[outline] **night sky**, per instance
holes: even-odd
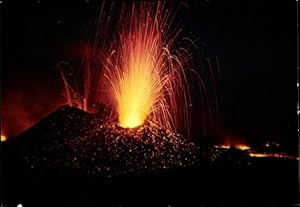
[[[186,27],[204,48],[207,54],[212,57],[217,56],[220,62],[221,78],[220,86],[222,90],[222,102],[220,109],[218,125],[224,135],[230,137],[241,137],[245,142],[254,143],[259,141],[274,140],[290,146],[297,146],[297,121],[296,106],[297,102],[296,71],[296,0],[285,0],[280,4],[272,2],[258,3],[260,1],[235,1],[228,1],[206,0],[186,1],[189,6],[189,16],[185,17]],[[100,3],[93,0],[85,0],[73,2],[53,1],[47,4],[45,0],[21,2],[2,0],[0,5],[2,17],[2,43],[1,92],[3,108],[2,115],[2,123],[3,131],[10,136],[14,136],[19,133],[25,118],[31,124],[37,121],[56,108],[62,98],[56,84],[55,67],[59,61],[67,61],[75,65],[80,63],[82,56],[82,47],[93,35],[95,23]]]

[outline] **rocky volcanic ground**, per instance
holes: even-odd
[[[105,175],[109,176],[114,175],[131,173],[136,174],[145,172],[191,166],[197,163],[197,148],[193,143],[188,141],[180,135],[173,133],[168,130],[162,128],[148,120],[141,126],[133,129],[124,129],[116,125],[116,119],[110,117],[110,112],[109,108],[104,108],[100,115],[93,115],[71,107],[64,106],[45,119],[13,140],[20,149],[16,149],[25,160],[26,168],[30,171],[38,171],[53,172],[61,174],[92,175]]]
[[[101,111],[96,115],[90,114],[78,109],[67,106],[63,106],[17,137],[8,140],[1,144],[3,173],[1,178],[3,182],[2,194],[4,206],[16,206],[20,203],[28,206],[173,206],[295,206],[299,200],[297,180],[297,160],[265,158],[252,158],[244,151],[233,149],[221,149],[211,146],[205,146],[191,142],[181,136],[164,129],[147,119],[142,126],[132,129],[123,129],[116,125],[116,119],[111,116],[111,110],[107,107],[101,107]]]

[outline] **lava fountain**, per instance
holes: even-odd
[[[168,13],[164,12],[164,7],[160,4],[155,8],[143,4],[139,6],[133,5],[129,16],[123,19],[129,23],[122,27],[119,37],[119,51],[108,57],[105,66],[105,76],[111,85],[111,95],[114,99],[114,103],[118,116],[119,127],[128,128],[133,128],[143,124],[144,121],[149,115],[152,120],[169,129],[176,129],[176,120],[173,119],[180,114],[175,114],[177,109],[179,112],[181,100],[177,99],[181,96],[184,106],[188,104],[189,98],[189,93],[185,90],[187,85],[183,65],[184,59],[178,56],[172,54],[170,50],[172,43],[176,38],[178,34],[176,34],[171,39],[167,39],[166,31],[169,31],[166,27],[169,18]],[[186,111],[185,116],[189,112]]]
[[[190,95],[190,88],[197,87],[189,81],[197,79],[197,83],[205,94],[205,85],[200,76],[191,66],[194,61],[192,54],[195,45],[190,39],[182,37],[182,28],[175,23],[174,14],[169,11],[162,2],[134,2],[130,4],[121,4],[117,16],[113,16],[113,3],[107,9],[105,3],[102,5],[95,38],[86,52],[87,57],[85,61],[78,82],[70,63],[59,63],[66,99],[71,107],[63,106],[47,118],[43,122],[23,136],[38,137],[43,141],[36,152],[31,153],[30,149],[24,152],[25,161],[33,170],[37,167],[42,169],[54,166],[58,168],[68,169],[70,173],[76,173],[88,175],[103,174],[109,175],[146,172],[153,170],[161,170],[186,167],[195,165],[199,161],[197,156],[198,148],[192,141],[184,139],[178,129],[184,129],[189,136],[190,119],[192,99]],[[57,132],[48,137],[47,130]],[[201,102],[205,103],[205,99],[200,95]],[[63,69],[62,65],[69,67]],[[85,113],[84,111],[96,113]]]
[[[113,5],[102,5],[95,38],[93,45],[87,52],[88,59],[83,69],[82,84],[71,84],[74,79],[69,81],[67,75],[62,71],[62,77],[65,87],[65,92],[69,105],[91,112],[90,108],[100,103],[113,106],[113,112],[117,117],[118,125],[123,128],[134,128],[142,125],[146,119],[156,123],[160,126],[171,131],[176,132],[183,128],[189,134],[192,101],[190,91],[190,79],[197,79],[199,87],[206,96],[200,95],[202,103],[208,102],[206,106],[202,105],[203,118],[206,110],[210,113],[205,84],[200,74],[191,67],[193,52],[197,50],[193,41],[182,36],[182,29],[179,24],[176,24],[174,19],[176,15],[169,11],[163,2],[134,2],[130,4],[122,4],[118,11],[117,19],[112,18],[114,9]],[[83,90],[79,93],[78,85],[83,85]],[[95,63],[90,63],[92,58]]]

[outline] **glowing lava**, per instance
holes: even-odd
[[[176,34],[169,40],[165,37],[168,30],[166,26],[168,22],[168,13],[163,11],[162,5],[158,4],[157,8],[153,8],[146,4],[133,5],[130,15],[124,19],[127,21],[126,27],[121,27],[121,32],[119,33],[120,45],[119,51],[115,51],[107,60],[105,76],[109,81],[111,85],[111,96],[114,97],[114,102],[118,117],[119,126],[126,128],[133,128],[143,124],[146,118],[150,115],[152,120],[157,122],[168,129],[174,129],[176,124],[172,117],[179,117],[173,113],[181,111],[179,105],[182,99],[185,105],[188,105],[189,94],[186,90],[186,81],[184,71],[182,65],[184,58],[171,54],[170,47],[176,38]],[[178,95],[181,91],[180,100]]]
[[[7,137],[5,135],[1,134],[1,142],[3,142],[7,140]]]
[[[129,34],[121,34],[122,44],[121,43],[120,63],[117,67],[110,70],[110,68],[107,76],[112,84],[113,90],[112,94],[115,98],[117,111],[119,116],[119,126],[126,128],[132,128],[141,125],[149,114],[151,109],[155,107],[155,103],[159,101],[163,96],[162,90],[169,78],[161,74],[164,68],[160,58],[162,51],[161,32],[156,29],[155,24],[153,19],[153,23],[149,22],[143,25],[144,21],[134,22],[133,29]],[[165,103],[161,102],[162,106],[165,106]]]
[[[232,147],[236,148],[234,149],[243,150],[249,150],[251,149],[250,146],[245,145],[241,144],[236,144],[238,145],[215,145],[216,148],[229,149]]]
[[[184,36],[182,25],[176,23],[175,18],[177,10],[173,12],[167,8],[164,3],[160,2],[135,2],[128,4],[123,4],[115,10],[113,5],[103,3],[95,37],[91,42],[92,47],[87,47],[87,56],[83,65],[83,69],[80,74],[78,83],[70,64],[64,64],[67,70],[63,70],[60,65],[62,79],[65,87],[65,97],[70,106],[76,107],[88,112],[96,112],[101,104],[112,106],[111,119],[117,117],[118,125],[122,128],[134,128],[142,125],[148,119],[169,131],[184,133],[188,138],[191,125],[191,114],[193,102],[190,91],[194,90],[195,106],[200,100],[201,116],[201,126],[205,134],[213,119],[213,113],[217,111],[217,103],[213,109],[209,101],[212,95],[212,100],[218,95],[216,90],[213,95],[208,93],[206,83],[195,64],[202,61],[197,61],[192,57],[196,54],[201,57],[196,45],[192,40]],[[210,80],[215,80],[209,59],[207,59],[207,66],[210,71]],[[116,15],[117,18],[110,18]]]
[[[240,144],[242,145],[235,145],[235,149],[236,148],[240,150],[249,150],[252,148],[248,147],[250,146],[244,145]]]
[[[136,32],[137,36],[130,35],[127,40],[125,38],[121,57],[122,69],[117,69],[117,72],[112,79],[113,88],[114,88],[113,94],[116,100],[117,110],[119,117],[119,126],[126,128],[132,128],[141,125],[149,114],[149,113],[157,98],[159,97],[161,80],[158,74],[155,74],[157,70],[155,63],[157,57],[150,57],[157,52],[157,46],[151,46],[151,44],[157,45],[157,40],[152,36],[148,36],[148,38],[143,38],[145,31],[141,30]]]

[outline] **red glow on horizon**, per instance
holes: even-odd
[[[285,159],[296,160],[300,160],[300,157],[297,157],[285,154],[286,153],[270,153],[254,152],[250,152],[249,155],[250,157],[263,158],[278,158]]]
[[[14,72],[14,77],[20,81],[16,82],[8,82],[6,86],[6,90],[3,90],[2,103],[2,124],[1,129],[5,134],[8,140],[9,139],[18,135],[35,124],[50,113],[59,107],[64,104],[63,99],[56,97],[60,97],[58,92],[58,96],[51,90],[51,86],[46,83],[41,83],[41,81],[34,79],[31,75],[33,74],[26,74]],[[10,77],[6,77],[7,79],[11,79]]]
[[[250,146],[246,145],[240,145],[242,144],[236,145],[229,145],[223,144],[225,145],[215,145],[215,147],[225,149],[230,149],[232,147],[236,149],[243,150],[249,150],[251,149]]]

